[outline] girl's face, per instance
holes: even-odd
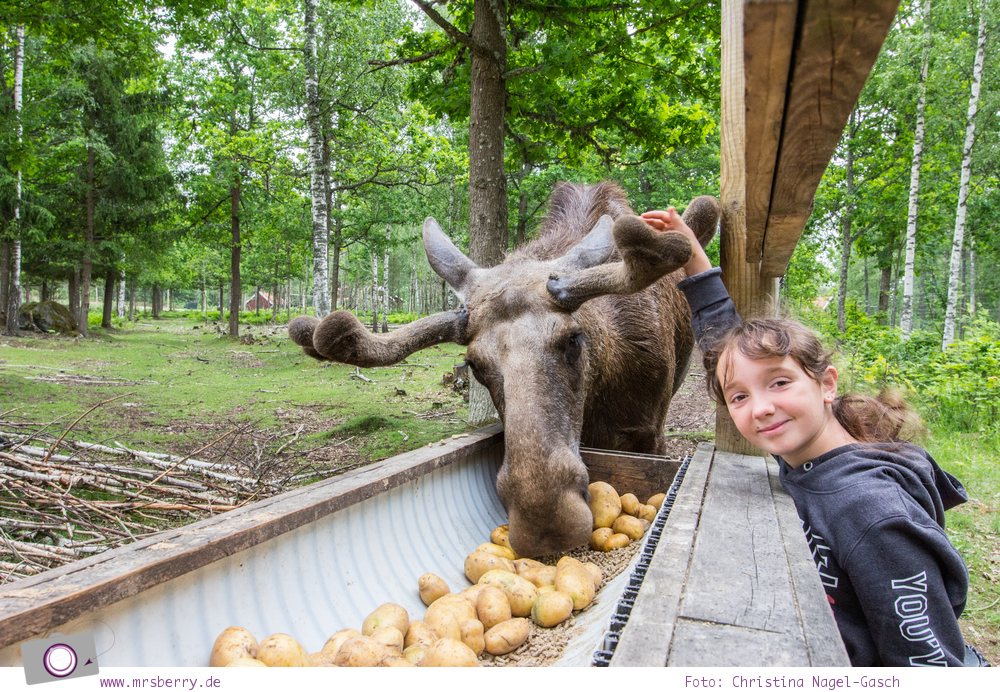
[[[791,356],[752,359],[733,349],[724,353],[718,365],[717,375],[722,377],[723,392],[728,410],[738,430],[751,444],[773,455],[779,455],[794,468],[832,449],[854,441],[833,415],[832,404],[836,394],[837,372],[833,366],[828,367],[819,381],[812,379]]]

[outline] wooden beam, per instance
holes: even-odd
[[[898,0],[811,0],[802,6],[783,123],[776,170],[764,240],[760,272],[763,277],[777,277],[782,275],[811,212],[815,193],[865,81],[876,59],[898,8]]]
[[[743,36],[744,0],[723,0],[722,4],[721,141],[720,199],[722,210],[720,249],[722,278],[740,315],[746,318],[770,312],[772,307],[773,282],[761,282],[758,264],[746,256],[746,158],[745,139],[746,115],[744,106],[745,86]],[[757,451],[740,435],[724,407],[719,407],[716,419],[715,439],[718,449],[751,454]]]
[[[748,262],[758,262],[762,258],[764,237],[778,152],[795,35],[795,29],[799,3],[795,0],[748,0],[744,8],[744,31],[746,198],[746,252]]]

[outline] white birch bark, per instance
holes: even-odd
[[[902,307],[900,325],[903,339],[908,339],[912,331],[916,239],[921,166],[923,153],[925,128],[925,111],[931,37],[931,0],[924,0],[923,7],[924,30],[921,69],[918,86],[918,96],[910,181],[905,252]]]
[[[389,268],[390,252],[389,248],[390,236],[390,227],[387,223],[385,231],[385,245],[383,257],[382,296],[382,309],[381,332],[388,333],[388,326],[387,317],[390,306],[389,283]]]
[[[942,347],[945,348],[954,341],[955,336],[959,295],[959,275],[961,267],[968,197],[971,177],[971,159],[975,136],[975,120],[978,109],[985,51],[987,22],[985,0],[979,2],[980,13],[979,28],[968,109],[956,218],[950,262],[947,300]]]
[[[372,266],[371,298],[370,302],[372,313],[372,317],[371,328],[374,333],[378,333],[378,316],[380,303],[379,294],[378,265],[378,255],[373,249],[370,254]]]
[[[324,179],[323,150],[317,67],[316,18],[317,0],[304,0],[305,38],[304,56],[306,97],[306,117],[309,141],[310,183],[313,241],[313,297],[315,314],[320,318],[330,313],[328,241],[328,209]]]
[[[6,315],[5,334],[16,336],[19,332],[18,325],[19,311],[21,303],[21,252],[20,227],[22,192],[22,175],[19,168],[16,173],[16,187],[13,213],[14,235],[9,245],[6,305],[4,307]],[[16,27],[16,42],[14,58],[14,91],[13,95],[17,138],[21,140],[23,130],[20,117],[23,99],[23,72],[25,45],[25,31],[23,25]]]
[[[118,318],[122,319],[125,317],[126,307],[126,291],[125,287],[126,279],[126,274],[124,269],[121,269],[119,273],[119,279],[117,287],[117,308],[116,313]],[[203,300],[204,305],[204,288],[202,288]],[[122,261],[124,265],[124,257]]]

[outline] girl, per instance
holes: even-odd
[[[801,324],[780,318],[741,321],[721,280],[721,270],[713,269],[701,246],[674,208],[641,215],[653,229],[679,231],[692,239],[693,255],[685,267],[687,277],[679,284],[691,306],[694,328],[704,355],[710,392],[717,403],[724,404],[741,434],[756,447],[776,456],[782,484],[794,501],[849,657],[854,666],[942,666],[987,665],[974,649],[965,645],[957,620],[965,605],[969,579],[963,560],[944,534],[944,511],[969,499],[962,485],[939,467],[924,449],[903,441],[916,418],[901,400],[891,397],[837,396],[837,372],[817,337]]]

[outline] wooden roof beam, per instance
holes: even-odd
[[[797,4],[796,29],[790,61],[789,75],[778,142],[766,224],[761,248],[753,255],[748,245],[748,261],[760,261],[760,276],[770,278],[782,276],[811,212],[816,191],[866,79],[877,57],[898,8],[898,0],[800,0]],[[764,63],[769,71],[779,72],[783,51],[777,45],[767,51],[767,59],[762,61],[759,35],[767,33],[759,27],[753,30],[756,42],[747,60],[747,70]],[[766,179],[767,166],[761,157],[773,136],[773,123],[769,128],[758,125],[755,146],[761,148],[746,157]],[[787,25],[785,2],[749,2],[746,7],[748,20],[755,20],[755,14],[771,12]],[[772,75],[765,80],[764,110],[774,110],[777,99],[776,78]],[[755,198],[763,195],[755,186]],[[748,75],[748,96],[752,79]],[[771,35],[778,39],[776,26]],[[752,108],[749,97],[746,108]]]

